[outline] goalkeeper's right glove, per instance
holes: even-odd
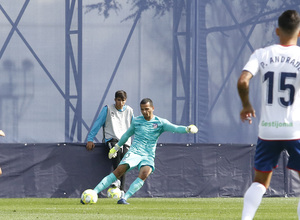
[[[194,125],[189,125],[187,128],[187,132],[189,133],[193,133],[194,134],[198,132],[198,128]]]
[[[5,136],[5,134],[1,129],[0,132],[0,136]]]
[[[117,144],[115,144],[115,146],[111,148],[108,155],[109,159],[115,158],[117,156],[117,152],[120,148],[121,147]]]

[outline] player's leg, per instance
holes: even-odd
[[[287,165],[288,168],[294,170],[298,172],[299,178],[300,176],[300,165],[299,160],[300,162],[300,140],[296,140],[292,141],[288,141],[286,144],[286,147],[285,147],[288,152],[289,156],[289,157]],[[300,220],[300,201],[299,201],[297,209],[298,219]]]
[[[121,164],[127,164],[129,169],[127,170],[135,169],[133,168],[137,167],[139,168],[139,172],[141,172],[141,168],[143,161],[143,157],[139,155],[134,153],[129,150],[124,157],[120,163]],[[130,204],[128,203],[127,203],[125,198],[128,198],[133,194],[137,191],[138,191],[141,186],[138,188],[136,188],[134,187],[138,185],[138,180],[135,180],[130,186],[130,187],[126,193],[118,202],[118,204]],[[143,171],[145,169],[144,167]],[[129,194],[130,196],[128,196]]]
[[[116,170],[121,160],[121,152],[122,148],[117,152],[117,156],[116,157],[111,159],[112,160],[113,170]],[[113,185],[115,182],[115,184],[119,186],[117,187],[120,187],[121,179],[123,177],[118,178],[120,179],[120,182],[117,184],[118,179],[114,182],[113,181]]]
[[[125,193],[124,198],[120,199],[118,202],[118,204],[130,204],[125,201],[132,196],[135,193],[143,186],[144,182],[151,173],[152,171],[152,167],[148,166],[142,166],[140,169],[138,177],[130,186],[127,192]]]
[[[121,160],[122,156],[122,149],[124,148],[122,148],[117,152],[117,156],[116,157],[111,159],[113,170],[117,169],[118,166]],[[109,151],[113,146],[114,148],[115,144],[119,141],[116,139],[112,139],[106,143],[108,148],[109,148]],[[120,185],[121,181],[117,179],[116,181],[112,183],[112,187],[114,185],[120,187]]]
[[[152,168],[149,166],[142,166],[139,172],[138,178],[130,185],[129,189],[126,193],[124,197],[125,201],[126,200],[130,197],[135,193],[143,186],[144,182],[151,173],[152,172]]]
[[[2,175],[2,170],[0,166],[0,175]]]
[[[98,185],[93,189],[98,193],[110,186],[110,185],[126,172],[128,168],[128,165],[124,164],[120,165],[110,174],[102,179]]]
[[[121,149],[117,152],[117,156],[116,157],[111,159],[112,160],[113,170],[115,170],[118,166],[121,160],[121,150],[123,149]]]
[[[271,180],[273,172],[271,171],[272,172],[267,172],[255,171],[255,175],[253,183],[254,182],[256,182],[261,184],[267,189],[270,185]]]
[[[248,220],[253,219],[254,216],[262,200],[262,198],[266,190],[270,183],[272,175],[272,172],[265,173],[263,172],[255,171],[255,176],[254,181],[251,185],[246,192],[244,196],[244,203],[242,215],[242,220]]]
[[[120,151],[120,155],[119,164],[120,162],[126,153],[128,152],[129,146],[125,145],[123,145],[123,148],[121,152]],[[121,176],[120,179],[121,183],[120,188],[122,191],[125,191],[125,184],[126,174],[125,174]]]
[[[244,203],[242,215],[242,220],[249,220],[253,218],[260,204],[264,194],[267,188],[269,187],[272,175],[272,170],[277,164],[280,154],[283,149],[283,142],[271,141],[264,141],[259,139],[257,143],[254,161],[255,167],[255,175],[254,180],[250,187],[247,190],[244,196]]]
[[[297,206],[298,219],[300,220],[300,201],[299,199],[298,208]],[[298,172],[299,176],[300,179],[300,172]]]

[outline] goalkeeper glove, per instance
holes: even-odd
[[[108,155],[109,159],[115,158],[117,156],[117,152],[120,148],[121,147],[117,144],[115,144],[115,146],[111,148]]]
[[[194,134],[198,132],[198,128],[194,125],[189,125],[187,128],[187,132],[189,133],[193,133]]]
[[[5,136],[5,134],[1,129],[0,132],[0,136]]]

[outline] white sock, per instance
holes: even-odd
[[[300,202],[299,200],[297,211],[298,215],[298,219],[300,220]]]
[[[252,220],[261,202],[263,196],[266,191],[266,190],[265,186],[257,182],[253,182],[246,192],[244,196],[244,203],[242,215],[242,220]]]

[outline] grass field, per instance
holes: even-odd
[[[149,219],[149,220],[160,219],[224,219],[229,220],[240,219],[243,203],[243,198],[129,198],[130,205],[117,205],[115,199],[99,199],[97,204],[87,205],[83,205],[79,203],[79,199],[68,199],[64,198],[60,199],[30,198],[24,198],[22,199],[0,199],[0,219],[7,219],[12,220],[16,219],[29,220],[40,219],[45,220],[49,219],[69,220],[73,220],[77,219],[81,220],[106,219],[142,220]],[[297,215],[296,211],[299,199],[297,198],[264,198],[261,205],[256,214],[255,219],[260,219],[269,220],[273,219],[288,220],[290,219],[297,220]]]

